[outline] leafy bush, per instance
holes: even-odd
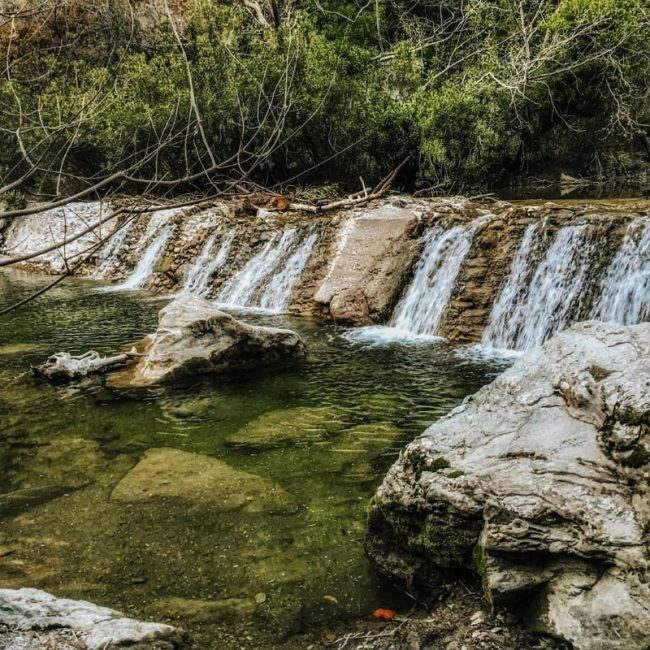
[[[0,84],[0,172],[8,181],[25,173],[32,191],[59,193],[63,179],[87,183],[137,162],[139,178],[180,178],[215,165],[225,179],[233,168],[245,168],[248,179],[264,184],[333,182],[357,189],[359,175],[370,185],[409,155],[405,185],[478,186],[494,184],[531,166],[573,159],[584,174],[608,161],[619,170],[635,152],[648,156],[650,11],[645,0],[495,0],[397,0],[366,4],[350,0],[322,0],[318,3],[276,2],[260,1],[264,21],[236,1],[186,0],[178,21],[180,44],[168,20],[132,20],[124,0],[71,1],[54,11],[16,19],[13,34],[0,37],[8,56],[8,74]],[[206,187],[205,177],[193,186]]]

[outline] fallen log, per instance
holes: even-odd
[[[66,352],[59,352],[49,357],[43,364],[31,367],[34,376],[45,379],[54,383],[65,383],[75,379],[79,379],[91,374],[105,373],[115,368],[128,365],[137,355],[129,353],[120,354],[110,357],[103,357],[97,352],[92,350],[80,356],[73,356]]]

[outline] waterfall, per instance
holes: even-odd
[[[204,296],[208,294],[210,289],[209,282],[213,274],[218,270],[223,267],[228,257],[235,237],[235,233],[231,232],[222,240],[216,255],[214,249],[219,233],[212,234],[207,240],[199,256],[192,265],[188,271],[186,280],[181,290],[180,294],[195,294],[200,296]]]
[[[482,344],[487,347],[498,347],[501,342],[509,340],[513,334],[509,330],[513,322],[519,322],[521,318],[520,313],[525,302],[521,297],[525,298],[529,277],[530,257],[534,249],[540,224],[536,223],[527,226],[501,291],[492,308],[487,327],[482,334]]]
[[[506,282],[502,295],[498,298],[486,331],[483,342],[491,347],[504,349],[525,350],[541,344],[553,334],[566,326],[582,293],[592,257],[593,245],[588,238],[587,225],[562,227],[532,275],[532,279],[523,292],[510,288],[510,277]],[[522,240],[522,245],[511,270],[511,275],[524,271],[527,267],[526,258],[530,257],[530,244]],[[525,244],[529,251],[521,251]],[[518,278],[513,278],[512,282],[516,283]]]
[[[433,228],[426,233],[423,253],[415,268],[413,280],[404,296],[397,307],[393,319],[393,327],[399,331],[405,331],[418,336],[427,336],[436,335],[441,324],[463,261],[470,249],[473,235],[478,224],[484,223],[489,214],[466,226],[459,226],[446,230],[442,227]]]
[[[107,274],[118,266],[119,262],[119,255],[123,245],[132,229],[136,220],[132,217],[125,225],[119,226],[115,232],[101,249],[98,256],[98,267],[91,277],[98,279],[104,278]]]
[[[265,245],[259,253],[246,263],[242,270],[233,277],[222,290],[218,298],[218,304],[243,307],[259,307],[259,304],[255,304],[255,298],[258,291],[273,274],[296,240],[297,233],[295,229],[285,230],[281,235],[276,233]]]
[[[317,233],[312,233],[291,253],[286,262],[283,269],[275,274],[262,295],[260,303],[262,309],[279,313],[287,311],[293,288],[300,277],[308,261],[318,237]]]
[[[138,252],[145,248],[135,267],[124,281],[120,284],[103,288],[103,291],[124,291],[142,288],[153,272],[165,248],[175,229],[175,225],[168,222],[179,213],[180,209],[170,209],[156,212],[150,218],[145,231],[137,243],[135,249]]]
[[[592,318],[608,321],[613,321],[624,324],[635,324],[650,316],[650,219],[635,219],[628,227],[622,243],[610,265],[601,284],[601,295],[592,312]]]
[[[108,220],[112,209],[107,203],[99,202],[73,202],[67,205],[11,220],[4,231],[0,249],[2,254],[12,257],[34,254],[46,248],[57,246],[53,250],[33,258],[31,262],[41,265],[56,273],[66,270],[66,260],[77,260],[86,255],[115,227],[115,220]],[[103,219],[106,221],[67,244],[59,245],[63,240],[88,229],[90,225]]]

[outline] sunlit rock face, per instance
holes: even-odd
[[[650,466],[650,323],[627,327],[590,321],[575,325],[517,361],[513,367],[433,426],[407,447],[378,490],[373,503],[366,546],[368,555],[384,573],[402,578],[413,587],[431,591],[441,577],[469,568],[481,574],[488,599],[520,609],[532,628],[569,641],[577,649],[643,650],[650,642],[650,556],[647,540],[650,512],[648,473]]]
[[[61,273],[71,266],[75,266],[84,255],[89,255],[95,248],[100,249],[103,241],[111,234],[116,224],[111,220],[112,206],[98,202],[74,202],[62,207],[52,209],[39,213],[12,219],[3,225],[0,218],[0,257],[21,258],[29,258],[28,263],[32,268],[50,273]],[[33,258],[29,257],[39,252],[43,253]]]
[[[54,650],[66,650],[83,647],[87,650],[111,650],[128,647],[138,650],[183,650],[193,647],[189,637],[181,630],[167,625],[143,622],[128,618],[119,612],[87,602],[59,598],[40,590],[26,588],[17,590],[5,589],[0,590],[0,647],[10,650],[24,650],[32,648],[50,648]]]
[[[305,344],[297,334],[289,330],[248,325],[217,309],[205,299],[190,295],[178,298],[160,311],[157,331],[135,344],[135,348],[140,357],[136,364],[111,376],[108,383],[115,387],[144,387],[198,374],[232,372],[286,364],[303,358],[306,353]]]
[[[350,216],[340,229],[336,248],[327,273],[314,298],[316,302],[324,306],[335,321],[354,324],[367,324],[388,315],[407,279],[411,268],[416,260],[419,248],[417,244],[418,220],[417,206],[402,207],[397,205],[382,204],[372,209],[365,209],[359,214]]]

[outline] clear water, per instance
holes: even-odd
[[[62,387],[40,384],[24,373],[28,366],[59,350],[112,352],[153,329],[161,301],[142,294],[96,292],[89,281],[61,286],[24,308],[0,319],[0,584],[6,587],[35,586],[65,597],[82,598],[121,609],[132,616],[170,622],[189,630],[202,648],[305,648],[305,639],[294,635],[320,633],[347,618],[365,618],[375,607],[405,608],[403,596],[371,571],[362,550],[367,505],[381,478],[404,444],[502,370],[504,361],[458,356],[458,351],[440,340],[418,345],[389,344],[378,346],[369,341],[349,339],[346,331],[331,325],[281,317],[245,315],[248,320],[291,326],[303,335],[310,349],[307,363],[292,370],[233,379],[206,378],[133,396],[114,394],[97,383]],[[169,447],[216,458],[237,469],[271,480],[289,494],[295,506],[279,514],[222,511],[217,505],[180,498],[157,498],[131,503],[111,500],[111,491],[149,448]],[[294,433],[290,439],[266,445],[233,444],[240,429],[264,414]],[[0,304],[11,304],[47,281],[11,271],[0,275]],[[294,426],[301,416],[307,424],[304,431]],[[251,487],[243,480],[239,488],[244,495]],[[336,432],[329,424],[340,421]]]

